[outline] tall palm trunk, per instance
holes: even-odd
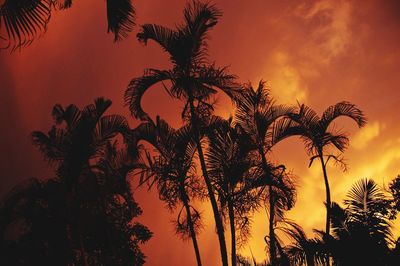
[[[189,103],[190,107],[191,119],[192,128],[196,143],[200,162],[203,175],[207,188],[211,203],[213,211],[214,218],[216,225],[217,233],[219,241],[221,257],[223,266],[228,266],[228,261],[226,245],[224,234],[224,229],[221,218],[219,212],[215,196],[213,190],[211,182],[207,172],[203,150],[201,146],[199,130],[197,126],[196,116],[193,97],[189,90]]]
[[[194,228],[193,220],[192,220],[189,202],[188,201],[188,197],[184,188],[184,187],[181,188],[182,192],[182,199],[186,212],[188,221],[189,231],[190,229],[190,234],[195,252],[197,264],[198,266],[202,266],[201,261],[200,253],[197,241],[196,234]]]
[[[330,218],[331,200],[329,183],[327,175],[326,166],[323,158],[321,154],[320,156],[320,159],[323,171],[325,187],[326,191],[326,210],[327,208],[326,217],[326,223],[325,232],[327,236],[330,234]]]
[[[326,191],[326,223],[325,232],[327,239],[330,233],[330,223],[331,203],[331,199],[330,188],[327,173],[326,169],[326,165],[323,156],[323,151],[320,149],[318,154],[321,164],[323,172],[324,178],[325,187]],[[330,264],[330,256],[328,253],[326,264],[329,266]]]
[[[232,200],[228,200],[228,208],[230,225],[231,235],[231,260],[232,266],[236,266],[236,240],[235,221],[234,210]]]
[[[277,261],[276,252],[276,245],[275,243],[276,239],[274,231],[275,204],[272,193],[273,193],[272,185],[269,185],[269,201],[270,207],[269,228],[269,252],[271,265],[276,265]],[[258,147],[259,151],[262,161],[262,164],[265,176],[267,176],[268,168],[267,159],[266,161],[265,153],[262,147]]]
[[[276,265],[277,260],[276,251],[276,243],[275,245],[276,239],[274,230],[275,212],[275,200],[274,198],[272,185],[269,185],[269,199],[270,207],[269,214],[270,212],[269,219],[269,235],[270,241],[269,246],[270,260],[272,265]]]

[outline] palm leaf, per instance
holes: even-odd
[[[365,116],[363,112],[353,104],[348,102],[343,101],[329,107],[325,110],[321,118],[320,125],[326,130],[332,121],[339,117],[344,116],[346,116],[352,119],[356,122],[359,127],[361,127],[365,125],[367,121]]]
[[[173,75],[170,71],[153,69],[148,69],[142,77],[134,78],[129,84],[124,96],[125,103],[128,105],[131,112],[134,116],[144,120],[148,119],[148,116],[146,112],[144,112],[141,106],[141,100],[145,92],[152,86],[160,82],[167,80],[173,80]]]
[[[178,30],[187,38],[183,38],[185,42],[182,48],[184,48],[185,58],[190,59],[187,61],[203,62],[207,54],[207,46],[205,40],[207,37],[207,32],[218,23],[218,19],[222,16],[222,12],[215,6],[208,3],[203,3],[199,1],[190,1],[186,6],[184,10],[184,16],[185,24]]]
[[[107,13],[108,27],[108,31],[114,33],[114,41],[118,41],[127,37],[128,33],[132,31],[132,30],[135,25],[135,10],[130,0],[107,0]]]
[[[47,24],[49,21],[51,14],[52,0],[5,0],[4,4],[0,8],[0,38],[5,40],[6,44],[0,46],[0,48],[5,49],[11,47],[12,50],[31,44],[34,40],[46,31]]]
[[[177,53],[179,53],[178,40],[178,33],[171,29],[164,26],[153,24],[146,24],[141,26],[141,31],[137,35],[138,40],[143,43],[147,45],[148,40],[153,40],[162,47],[164,51],[168,53],[171,57],[172,62],[177,62]]]
[[[219,89],[229,96],[230,98],[234,100],[238,98],[238,92],[239,94],[238,86],[235,80],[238,78],[234,75],[227,73],[227,68],[223,67],[219,68],[214,65],[206,65],[208,66],[203,66],[196,68],[196,74],[197,76],[196,81],[200,86],[206,86],[210,89],[214,87]],[[197,95],[197,97],[201,98],[201,95]]]

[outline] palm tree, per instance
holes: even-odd
[[[231,265],[236,265],[237,258],[236,249],[237,244],[236,235],[237,229],[244,242],[249,234],[250,221],[248,217],[250,212],[256,210],[259,206],[259,194],[254,186],[255,180],[258,180],[257,171],[253,170],[257,167],[257,163],[253,161],[251,156],[252,146],[249,138],[238,128],[233,127],[232,119],[227,120],[220,120],[217,126],[213,126],[208,134],[209,140],[209,144],[206,153],[206,160],[208,171],[214,187],[217,192],[220,205],[221,212],[224,216],[227,209],[231,235]]]
[[[319,159],[322,167],[326,193],[326,210],[327,208],[325,233],[327,237],[329,236],[330,226],[329,216],[330,217],[331,198],[326,166],[330,159],[334,159],[338,162],[342,162],[340,158],[331,154],[326,158],[326,149],[330,146],[337,148],[340,152],[344,152],[348,145],[349,141],[348,137],[344,133],[336,131],[330,126],[335,119],[341,117],[348,117],[355,121],[360,128],[366,124],[366,119],[362,111],[353,104],[348,102],[340,102],[327,108],[323,113],[321,119],[316,113],[316,112],[306,105],[301,105],[297,113],[290,115],[292,119],[299,124],[299,129],[301,132],[301,137],[305,144],[308,153],[311,157],[309,167],[315,159]]]
[[[158,155],[152,157],[147,152],[147,166],[140,171],[141,176],[140,185],[147,183],[150,189],[156,185],[160,199],[165,202],[170,210],[175,210],[181,205],[176,222],[176,231],[185,239],[188,235],[192,240],[193,245],[195,252],[197,265],[202,265],[200,253],[196,235],[201,225],[200,214],[191,203],[191,198],[197,197],[202,193],[194,162],[196,150],[196,145],[193,139],[193,135],[190,127],[184,126],[176,130],[171,127],[164,121],[158,118],[155,124],[153,121],[148,121],[148,134],[152,136],[151,144],[158,150]],[[182,214],[184,210],[185,215]]]
[[[83,264],[78,247],[71,244],[66,183],[57,178],[52,178],[47,180],[30,179],[15,187],[10,191],[0,205],[0,264],[5,265],[62,265]],[[152,234],[146,226],[133,220],[143,212],[133,197],[129,185],[126,181],[126,173],[131,167],[126,152],[122,150],[117,151],[116,145],[110,143],[104,151],[104,157],[102,157],[94,170],[95,177],[88,182],[80,183],[79,188],[82,194],[88,194],[80,199],[85,212],[81,214],[82,232],[87,263],[91,265],[144,265],[145,257],[141,250],[139,245],[149,240]],[[10,234],[10,230],[15,232]]]
[[[330,245],[332,256],[336,264],[345,265],[388,265],[388,260],[390,252],[390,247],[394,242],[391,231],[390,214],[390,200],[372,179],[361,179],[353,185],[344,201],[345,207],[344,209],[334,202],[332,205],[331,215],[333,236]],[[361,247],[356,249],[353,247]]]
[[[80,250],[82,264],[88,265],[88,258],[85,249],[85,241],[83,233],[85,226],[83,222],[87,214],[85,200],[94,200],[100,191],[87,184],[96,184],[97,176],[93,170],[98,168],[97,162],[101,159],[110,141],[118,134],[127,135],[129,131],[128,123],[123,116],[117,115],[104,115],[107,110],[111,105],[111,101],[101,98],[97,98],[93,104],[88,105],[81,110],[76,105],[70,105],[65,109],[60,105],[55,105],[52,112],[56,125],[52,127],[48,134],[38,131],[32,133],[33,143],[37,145],[44,156],[50,163],[56,166],[57,175],[61,182],[65,184],[66,194],[66,200],[67,222],[70,234],[69,239],[72,246],[78,246]],[[89,189],[86,192],[84,188]]]
[[[38,37],[45,32],[54,9],[65,9],[71,7],[72,0],[5,0],[0,3],[0,43],[6,43],[0,45],[2,49],[12,47],[13,50],[30,44]],[[135,14],[135,10],[130,0],[106,0],[107,10],[108,31],[114,33],[114,41],[117,41],[127,36],[134,26]]]
[[[323,265],[327,263],[327,254],[332,255],[334,265],[396,265],[398,261],[395,261],[400,255],[398,247],[390,248],[396,244],[392,237],[391,210],[391,199],[377,185],[372,179],[361,179],[351,187],[344,202],[345,209],[333,202],[331,206],[331,215],[330,220],[332,224],[332,235],[327,238],[323,231],[317,231],[317,237],[310,239],[307,238],[303,230],[298,226],[294,226],[285,231],[295,241],[284,249],[286,253],[293,263],[297,265]]]
[[[269,90],[265,85],[265,82],[260,81],[256,90],[249,84],[244,85],[237,105],[237,109],[235,115],[235,122],[250,138],[256,156],[264,173],[263,178],[260,182],[259,186],[268,186],[269,214],[269,242],[270,262],[275,266],[277,262],[276,239],[274,232],[275,212],[277,207],[276,203],[283,203],[282,207],[289,210],[294,204],[293,190],[288,188],[282,178],[281,171],[282,167],[276,167],[268,161],[267,156],[275,144],[288,137],[298,134],[299,132],[293,121],[287,117],[294,109],[285,106],[275,105],[273,100],[270,95]],[[288,199],[284,202],[277,199],[277,194],[284,193],[286,197],[280,197],[280,199]]]
[[[53,107],[52,115],[56,123],[47,134],[39,131],[34,131],[32,134],[33,143],[37,146],[48,162],[56,167],[59,178],[68,185],[68,189],[75,190],[78,185],[89,171],[95,162],[102,157],[105,148],[109,145],[109,141],[119,134],[126,135],[129,131],[129,127],[125,118],[120,115],[104,115],[108,108],[111,106],[112,102],[103,98],[97,98],[94,103],[86,106],[81,111],[77,106],[72,104],[65,108],[58,104]]]
[[[158,25],[150,24],[144,24],[137,36],[140,41],[146,44],[151,39],[161,46],[163,50],[169,54],[173,67],[167,70],[147,69],[143,76],[132,80],[125,93],[125,100],[134,116],[146,120],[148,116],[141,107],[141,99],[144,93],[155,84],[161,83],[171,96],[185,102],[183,113],[185,117],[189,118],[197,148],[201,168],[214,214],[223,265],[228,265],[225,239],[223,226],[211,182],[207,170],[199,130],[201,115],[198,111],[211,106],[208,102],[216,92],[216,88],[221,90],[233,98],[235,92],[233,89],[235,77],[226,73],[226,68],[218,68],[207,62],[207,41],[208,33],[217,23],[221,13],[215,6],[196,1],[188,3],[184,10],[184,23],[173,29]],[[165,82],[169,82],[171,86],[167,86]]]

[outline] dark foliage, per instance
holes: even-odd
[[[10,48],[13,50],[29,45],[36,39],[45,33],[46,29],[51,17],[56,9],[62,9],[71,8],[73,0],[6,0],[0,7],[0,49],[5,49]],[[113,33],[115,42],[124,38],[132,30],[135,23],[135,10],[130,0],[106,0],[107,10],[108,31]]]
[[[48,161],[56,167],[58,177],[45,182],[36,180],[19,189],[15,189],[4,201],[1,208],[2,216],[2,245],[16,256],[3,256],[2,260],[13,259],[12,263],[7,265],[31,265],[32,261],[38,262],[33,265],[142,265],[145,258],[138,245],[145,242],[153,235],[145,226],[132,220],[143,212],[134,200],[126,176],[136,163],[128,157],[125,149],[119,149],[114,140],[117,135],[128,136],[130,131],[124,118],[117,115],[104,115],[112,102],[99,97],[95,102],[80,110],[77,106],[71,105],[66,108],[56,104],[52,113],[56,124],[47,134],[37,131],[32,134],[33,140]],[[14,241],[8,241],[4,234],[14,227],[18,230],[14,234]]]

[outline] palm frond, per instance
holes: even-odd
[[[322,140],[322,147],[326,147],[330,145],[332,145],[337,148],[340,152],[344,152],[348,146],[349,145],[349,141],[348,137],[345,134],[341,133],[335,135],[331,133],[328,132],[324,134]]]
[[[56,123],[56,124],[60,125],[61,123],[65,122],[67,126],[70,130],[73,130],[78,125],[80,120],[81,120],[82,114],[82,113],[77,106],[72,104],[68,106],[64,109],[61,105],[58,104],[54,106],[52,111],[52,115]]]
[[[365,213],[370,212],[383,211],[383,209],[380,210],[376,209],[380,204],[384,204],[387,199],[385,195],[375,182],[371,179],[362,179],[354,184],[347,195],[347,199],[345,200],[345,204],[348,205],[349,210],[353,213]]]
[[[318,126],[320,119],[316,112],[305,104],[300,105],[300,106],[297,114],[292,114],[291,118],[300,124],[304,127],[309,130],[313,130],[314,128]]]
[[[63,160],[66,154],[66,150],[65,148],[66,144],[65,141],[67,137],[64,130],[57,129],[54,127],[49,131],[48,135],[44,133],[39,131],[35,131],[31,133],[32,140],[34,145],[37,146],[45,158],[50,164],[59,162]]]
[[[360,109],[356,107],[356,105],[349,102],[343,101],[329,107],[325,110],[321,118],[320,125],[326,130],[332,121],[339,117],[344,116],[348,117],[355,121],[359,127],[363,127],[366,123],[367,122],[366,118],[364,114]]]
[[[229,96],[233,100],[237,99],[239,91],[238,86],[236,82],[236,76],[228,73],[226,67],[222,67],[218,68],[213,64],[199,67],[195,69],[197,77],[196,81],[199,85],[208,86],[211,88],[214,87],[219,89]]]
[[[176,62],[176,56],[175,54],[179,52],[178,50],[178,33],[172,29],[167,27],[155,24],[145,24],[141,26],[141,31],[137,34],[137,38],[141,43],[147,44],[148,40],[152,40],[161,46],[165,52],[166,52],[170,55],[173,62]]]
[[[108,27],[108,31],[114,33],[114,41],[118,41],[127,37],[128,33],[132,31],[132,30],[135,25],[135,10],[132,4],[131,0],[107,0],[107,13]]]
[[[160,82],[167,80],[173,80],[173,76],[170,71],[153,69],[148,69],[142,77],[134,78],[130,83],[125,93],[124,98],[126,105],[128,105],[131,112],[134,116],[139,118],[145,121],[148,117],[147,113],[142,109],[141,104],[141,100],[145,92],[152,86]]]
[[[208,31],[217,24],[218,20],[222,15],[222,12],[214,5],[208,3],[204,3],[195,0],[188,2],[184,10],[184,17],[185,23],[181,26],[177,28],[181,36],[182,43],[181,47],[181,51],[185,56],[181,59],[189,59],[181,61],[181,65],[185,65],[186,63],[191,61],[203,64],[207,56],[207,45],[206,40]]]
[[[115,136],[119,133],[120,134],[125,135],[127,131],[128,133],[129,127],[125,117],[118,115],[110,115],[106,116],[102,116],[98,122],[93,132],[93,140],[92,147],[96,150],[95,154],[99,155],[103,150],[108,142]]]
[[[277,120],[273,125],[273,126],[271,130],[271,138],[269,142],[269,147],[271,147],[283,140],[289,137],[301,135],[303,133],[303,129],[302,128],[298,126],[298,124],[289,118],[284,118]]]
[[[45,32],[51,16],[51,12],[52,0],[5,0],[4,4],[0,8],[0,38],[5,40],[6,44],[0,45],[0,49],[6,49],[11,47],[12,50],[29,45],[38,37]]]

